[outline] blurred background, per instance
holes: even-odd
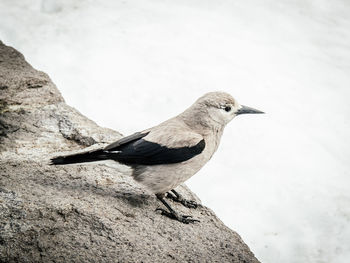
[[[292,0],[288,1],[256,0],[237,1],[231,0],[162,0],[136,1],[120,0],[0,0],[0,40],[18,49],[35,68],[48,73],[69,104],[100,125],[117,130],[126,135],[153,126],[181,112],[206,92],[218,90],[229,92],[242,104],[265,111],[266,115],[242,115],[233,120],[226,129],[219,149],[210,162],[186,184],[231,228],[238,232],[256,255],[263,262],[350,262],[350,121],[350,2],[345,0]]]

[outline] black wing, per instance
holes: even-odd
[[[199,154],[203,151],[205,147],[205,143],[204,138],[194,146],[174,148],[169,148],[165,146],[152,142],[150,142],[141,138],[141,139],[132,140],[128,143],[123,144],[116,147],[112,149],[106,151],[110,153],[110,158],[122,163],[129,165],[147,165],[168,164],[177,163],[185,161],[190,159]]]
[[[105,151],[115,151],[119,150],[120,146],[122,146],[126,144],[131,143],[140,139],[144,137],[150,133],[148,132],[137,132],[133,134],[122,138],[115,142],[109,145],[104,148]]]
[[[111,159],[127,165],[146,165],[169,164],[182,162],[188,160],[201,153],[205,147],[205,143],[204,138],[195,145],[191,146],[184,146],[176,148],[169,148],[160,144],[141,139],[149,134],[149,132],[139,132],[123,138],[113,143],[102,149],[65,156],[61,156],[51,159],[52,163],[50,164],[59,165],[78,163],[99,161]]]

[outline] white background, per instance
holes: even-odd
[[[290,1],[254,0],[239,1],[227,0],[120,1],[106,0],[63,1],[57,0],[0,0],[0,39],[19,50],[34,67],[47,72],[60,90],[68,103],[99,124],[117,130],[126,135],[150,127],[179,113],[207,91],[222,90],[231,93],[240,103],[265,111],[266,115],[242,115],[233,120],[226,129],[219,150],[210,162],[195,176],[188,181],[189,187],[230,227],[238,232],[262,262],[350,262],[350,143],[349,139],[350,87],[350,2],[345,0],[294,0]]]

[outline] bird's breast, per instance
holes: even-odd
[[[144,185],[154,193],[163,193],[167,192],[176,187],[180,184],[184,182],[198,172],[211,158],[217,149],[221,138],[221,132],[204,137],[204,139],[206,144],[204,149],[201,153],[186,161],[178,163],[161,165],[141,166],[136,167],[133,176],[135,179]]]

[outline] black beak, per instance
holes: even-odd
[[[241,108],[237,111],[236,110],[236,115],[245,114],[260,114],[264,113],[264,112],[257,110],[253,108],[247,106],[241,105],[243,107]]]

